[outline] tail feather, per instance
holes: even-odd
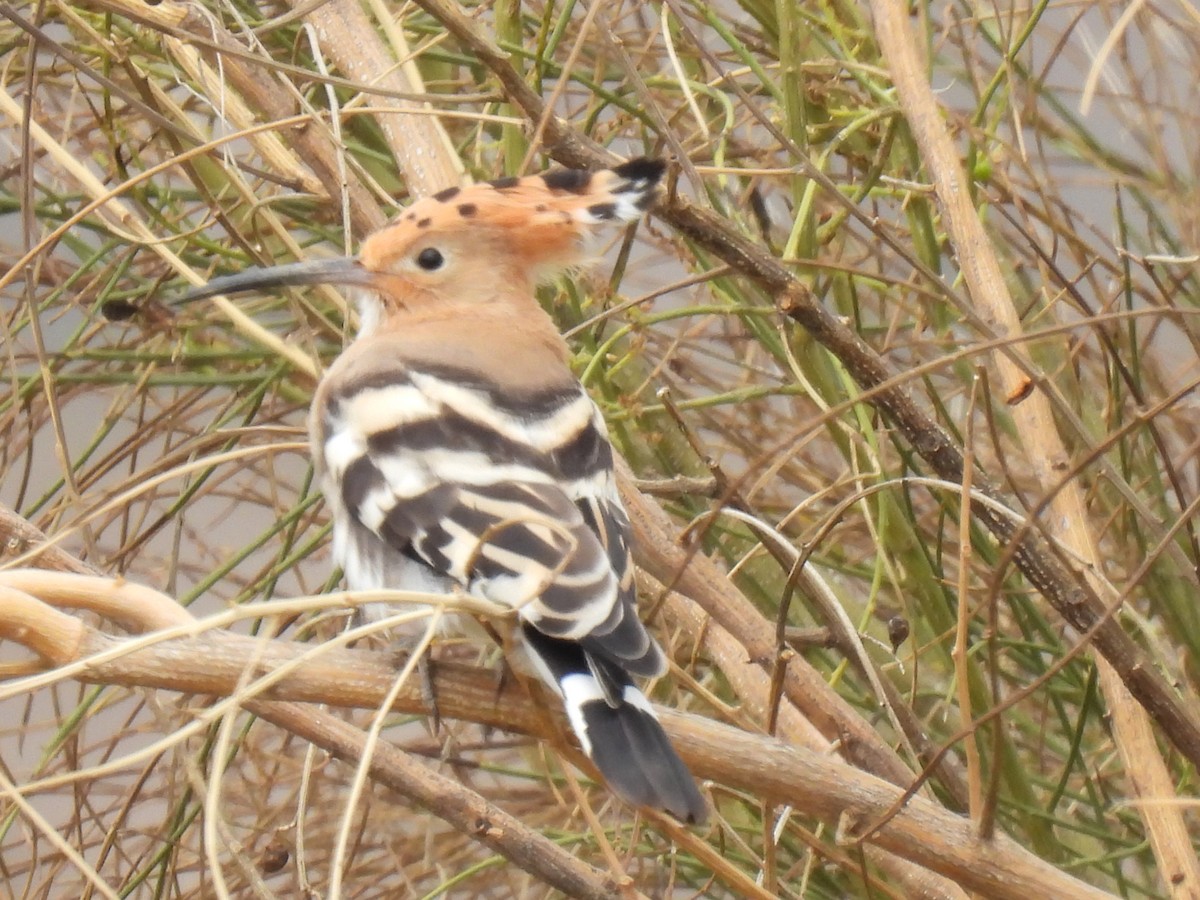
[[[635,686],[625,688],[624,702],[614,708],[602,700],[590,700],[579,705],[579,717],[585,726],[579,735],[581,743],[586,735],[591,746],[590,757],[614,793],[633,805],[661,809],[683,822],[697,824],[706,819],[706,807],[690,773],[672,746],[641,692]],[[572,698],[564,689],[569,712]]]
[[[578,643],[546,637],[527,624],[522,629],[533,662],[546,681],[555,686],[563,698],[565,710],[582,747],[614,793],[633,805],[661,809],[685,823],[700,823],[706,818],[707,808],[688,769],[678,755],[642,692],[625,675],[619,693],[603,689],[592,669],[599,669],[608,679],[614,676],[615,665],[589,666],[587,655]]]

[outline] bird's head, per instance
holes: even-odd
[[[559,169],[521,178],[510,178],[445,190],[415,202],[390,224],[366,239],[358,256],[261,268],[218,278],[182,296],[181,301],[295,285],[338,284],[364,288],[360,295],[361,333],[373,331],[379,322],[397,313],[416,312],[441,304],[466,305],[531,297],[536,282],[583,260],[585,235],[600,224],[637,220],[653,203],[666,164],[659,160],[637,159],[610,169],[595,171]]]

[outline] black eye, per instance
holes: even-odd
[[[419,267],[427,271],[435,271],[441,268],[445,264],[445,259],[442,253],[435,248],[427,247],[420,252],[416,258],[416,261]]]

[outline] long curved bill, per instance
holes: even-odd
[[[205,285],[195,287],[170,302],[174,305],[210,298],[214,296],[268,291],[278,287],[323,284],[355,285],[368,286],[373,282],[373,273],[363,267],[356,257],[342,257],[328,260],[306,261],[276,266],[249,269],[239,273],[214,278]]]

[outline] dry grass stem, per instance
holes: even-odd
[[[0,360],[0,705],[0,878],[15,896],[728,897],[1200,896],[1192,800],[1200,754],[1200,439],[1195,406],[1200,363],[1195,82],[1200,75],[1200,18],[1186,5],[907,5],[896,2],[457,2],[49,1],[0,5]],[[543,696],[503,672],[496,648],[441,635],[432,641],[441,727],[431,731],[410,656],[442,618],[465,613],[507,628],[492,606],[461,597],[345,595],[330,568],[328,520],[303,439],[314,383],[354,334],[354,304],[333,288],[171,307],[183,285],[250,266],[348,253],[412,199],[458,183],[565,165],[592,167],[643,154],[671,157],[670,185],[647,220],[595,247],[596,264],[542,290],[620,452],[645,612],[673,665],[648,691],[714,805],[709,827],[694,830],[622,807],[595,779]],[[388,629],[350,627],[353,605],[394,600]]]

